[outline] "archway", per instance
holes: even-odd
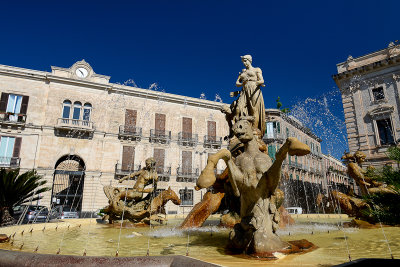
[[[52,203],[52,206],[61,205],[66,206],[70,206],[80,212],[82,208],[82,200],[84,184],[85,170],[85,166],[84,162],[80,157],[73,155],[67,155],[60,158],[57,162],[55,166],[55,170],[53,178],[52,195],[51,199]]]

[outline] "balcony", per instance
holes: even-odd
[[[132,173],[140,170],[141,169],[141,165],[125,164],[117,163],[115,166],[115,178],[118,179],[123,177]],[[136,176],[135,178],[132,180],[136,180]]]
[[[179,167],[178,169],[177,167],[177,176],[176,181],[179,182],[187,182],[196,183],[197,179],[199,175],[199,170],[198,168],[194,169],[191,169]]]
[[[168,182],[170,181],[171,171],[171,167],[157,166],[156,169],[158,176],[158,181]]]
[[[263,135],[263,140],[266,144],[270,143],[275,142],[283,143],[286,138],[285,137],[283,133],[278,133],[275,129],[273,132],[269,133],[265,133],[264,137]]]
[[[79,132],[94,132],[93,122],[91,121],[84,120],[80,120],[65,118],[60,118],[57,120],[57,124],[55,127],[56,129],[61,130],[71,130]]]
[[[293,168],[302,169],[302,164],[294,162],[290,162],[289,165],[289,167]]]
[[[0,157],[0,167],[3,168],[18,168],[20,165],[20,158],[18,157]]]
[[[119,138],[127,139],[136,140],[140,141],[142,136],[142,129],[143,128],[134,126],[126,125],[120,125],[119,128]]]
[[[222,144],[222,137],[213,136],[205,135],[204,138],[204,146],[205,148],[209,148],[220,149]]]
[[[3,125],[25,125],[27,115],[23,114],[5,113],[0,113],[0,123]]]
[[[161,130],[155,129],[151,129],[150,132],[150,136],[149,141],[155,143],[169,144],[171,140],[171,131]]]
[[[183,132],[179,132],[178,135],[178,141],[179,145],[186,146],[191,146],[193,147],[197,145],[198,141],[198,135],[196,134],[189,133]]]

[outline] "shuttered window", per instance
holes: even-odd
[[[193,119],[184,117],[183,119],[182,117],[182,126],[183,138],[187,139],[188,138],[192,138],[192,120]]]
[[[122,161],[121,170],[126,171],[133,171],[134,169],[134,161],[135,151],[135,147],[131,146],[123,146]]]
[[[133,130],[135,130],[137,118],[137,112],[136,110],[126,109],[125,114],[125,132],[136,132]]]
[[[190,151],[182,151],[182,169],[183,173],[191,173],[192,171],[192,152]]]
[[[207,124],[207,130],[208,140],[216,141],[216,122],[214,121],[208,121]]]
[[[160,114],[156,113],[155,116],[155,130],[156,134],[165,134],[166,119],[166,115],[164,114]]]
[[[163,149],[159,149],[155,148],[154,151],[154,156],[153,156],[156,162],[156,169],[158,173],[163,173],[164,169],[165,157],[165,150]]]

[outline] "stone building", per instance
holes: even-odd
[[[284,205],[287,207],[292,206],[302,207],[304,211],[309,213],[316,212],[316,204],[315,199],[319,193],[325,194],[330,190],[335,190],[346,191],[349,184],[349,180],[346,166],[337,159],[331,156],[324,155],[321,151],[321,139],[304,126],[297,119],[282,112],[278,109],[266,109],[266,132],[263,139],[268,148],[268,153],[274,160],[276,151],[280,148],[288,137],[295,137],[304,143],[310,146],[311,154],[302,157],[288,156],[283,165],[283,177],[281,181],[281,188],[285,193],[285,201]]]
[[[354,192],[358,193],[358,188],[353,179],[349,177],[347,171],[347,167],[344,163],[332,156],[323,154],[323,158],[326,175],[326,183],[330,190],[337,190],[346,193],[350,187],[354,190]]]
[[[205,165],[208,154],[213,153],[225,145],[223,138],[229,131],[224,115],[219,111],[222,103],[111,83],[109,76],[96,74],[88,63],[83,60],[75,63],[69,68],[51,67],[51,72],[40,71],[0,65],[0,89],[1,93],[0,110],[0,167],[20,167],[23,171],[34,168],[46,179],[52,190],[45,194],[39,204],[47,206],[61,204],[73,205],[82,211],[92,211],[103,207],[108,203],[103,191],[103,185],[131,187],[135,181],[127,181],[119,184],[117,179],[143,167],[146,158],[153,157],[158,161],[156,167],[160,178],[157,190],[162,190],[170,186],[182,198],[182,205],[178,207],[170,203],[166,207],[168,214],[181,214],[189,211],[194,204],[200,201],[205,191],[194,191],[194,186],[200,171]]]
[[[366,164],[378,166],[389,162],[385,154],[388,147],[397,143],[400,138],[399,101],[400,91],[400,45],[391,42],[387,48],[356,58],[349,56],[345,62],[337,64],[337,74],[332,76],[341,92],[348,138],[350,154],[359,150],[366,154],[367,158]]]
[[[277,109],[266,109],[266,133],[263,139],[267,145],[269,156],[274,160],[276,151],[280,148],[288,137],[295,137],[310,147],[311,153],[302,157],[292,156],[288,156],[283,165],[283,175],[280,188],[285,192],[285,201],[284,205],[287,207],[291,206],[302,207],[306,213],[315,212],[315,199],[318,193],[323,193],[324,189],[326,190],[326,186],[321,149],[321,139],[314,134],[309,129],[305,127],[296,119],[292,116],[289,116]]]

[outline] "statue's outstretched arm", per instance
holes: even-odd
[[[241,196],[237,186],[236,181],[243,179],[243,174],[233,161],[231,155],[230,151],[226,149],[221,149],[215,154],[208,157],[207,164],[201,173],[197,181],[196,186],[196,191],[203,188],[207,188],[211,186],[215,183],[216,179],[214,171],[216,167],[219,160],[221,159],[225,161],[227,165],[229,173],[229,179],[231,183],[233,189],[236,196]]]
[[[120,184],[121,183],[125,180],[129,180],[129,179],[139,175],[142,173],[142,170],[141,170],[134,172],[128,175],[123,177],[124,178],[119,179]]]

